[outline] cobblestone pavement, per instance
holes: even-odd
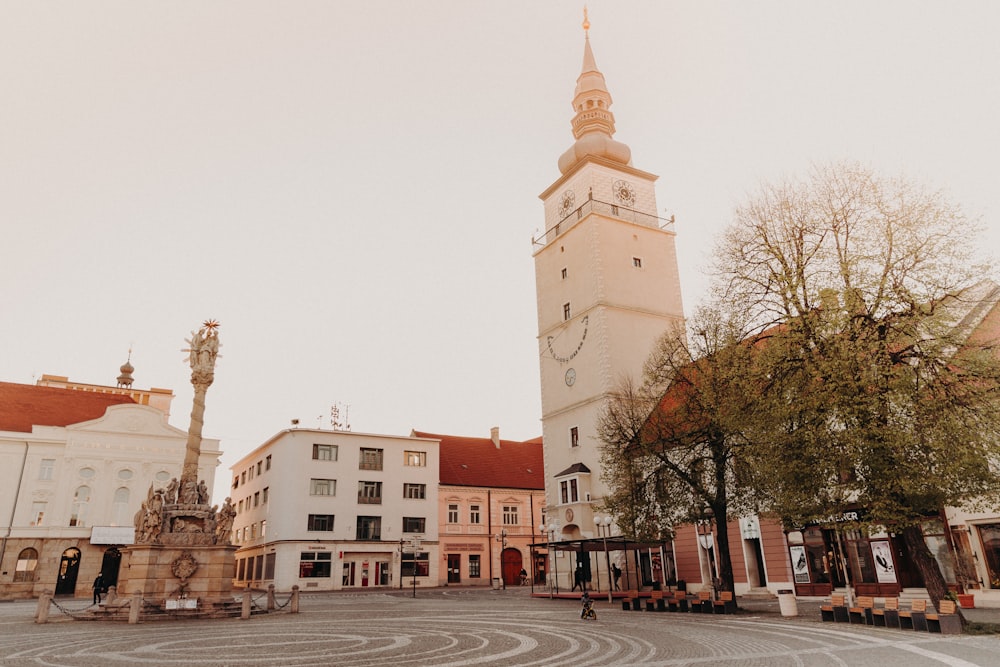
[[[0,602],[0,665],[14,667],[34,665],[88,667],[205,665],[210,667],[274,665],[400,666],[531,665],[642,665],[799,666],[812,667],[870,665],[919,667],[937,665],[956,667],[1000,665],[1000,635],[950,636],[818,622],[819,613],[807,603],[800,606],[801,617],[781,618],[776,603],[746,603],[742,612],[731,616],[623,611],[597,598],[598,621],[580,621],[576,600],[529,599],[526,590],[444,589],[410,592],[303,594],[300,614],[279,613],[247,619],[161,621],[132,624],[74,621],[53,608],[50,624],[34,624],[35,602]],[[86,600],[60,602],[65,608],[84,609]]]

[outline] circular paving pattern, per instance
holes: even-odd
[[[847,665],[945,665],[952,667],[1000,664],[1000,640],[993,637],[943,637],[928,634],[830,624],[748,614],[720,617],[685,614],[624,612],[603,602],[597,605],[598,621],[580,621],[577,602],[530,599],[524,594],[484,590],[419,592],[416,598],[384,594],[303,596],[300,614],[279,613],[247,619],[161,621],[132,624],[73,621],[54,613],[50,624],[33,624],[33,603],[0,604],[0,665],[15,667],[33,665],[91,667],[204,665],[208,666],[309,665],[365,666],[568,665],[575,667],[622,665],[842,666]]]

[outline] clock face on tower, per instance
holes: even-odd
[[[560,219],[564,218],[570,214],[575,208],[575,193],[571,190],[567,190],[563,192],[560,202],[559,213]]]
[[[635,206],[635,192],[634,188],[628,181],[622,180],[615,180],[612,186],[615,198],[619,202],[631,208]]]

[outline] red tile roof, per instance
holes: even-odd
[[[490,438],[475,438],[443,435],[414,431],[413,436],[440,439],[440,483],[448,485],[540,490],[544,490],[544,470],[541,438],[520,442],[501,439],[499,449]]]
[[[126,395],[90,392],[60,388],[0,382],[0,431],[31,432],[33,425],[44,426],[65,426],[95,419],[104,415],[108,407],[121,404],[134,404],[134,400]]]

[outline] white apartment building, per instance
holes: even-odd
[[[295,428],[281,431],[232,466],[231,499],[237,511],[233,541],[241,547],[236,554],[236,586],[264,587],[273,583],[278,590],[286,591],[296,584],[303,590],[417,586],[435,585],[440,575],[437,539],[422,539],[438,535],[438,505],[439,443],[436,439]],[[415,551],[411,545],[416,541],[422,542]]]

